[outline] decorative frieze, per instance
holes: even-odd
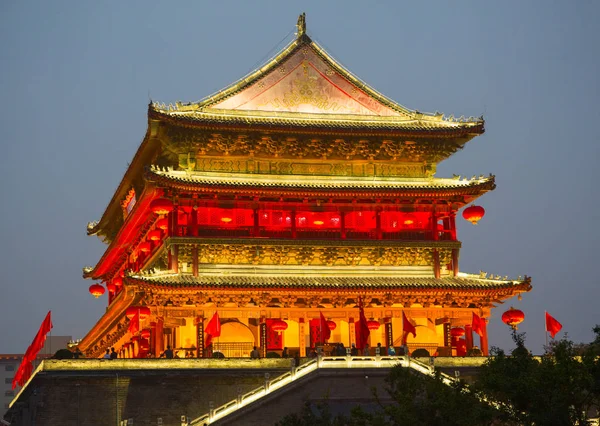
[[[308,245],[278,243],[274,241],[257,244],[245,244],[238,240],[225,243],[202,242],[197,240],[188,242],[184,239],[176,244],[180,246],[179,262],[193,264],[193,248],[195,244],[198,248],[197,264],[267,265],[318,266],[433,266],[434,262],[433,257],[434,243],[430,246],[366,246],[358,245],[352,246],[331,244],[323,245],[318,242],[312,242]],[[452,258],[452,245],[445,244],[437,248],[442,266],[450,263]]]
[[[343,138],[332,136],[307,137],[303,135],[275,136],[257,133],[243,134],[229,132],[215,133],[201,132],[183,128],[168,127],[162,137],[166,151],[178,154],[180,168],[188,170],[256,173],[291,174],[319,174],[345,176],[367,175],[420,177],[431,175],[435,172],[433,165],[460,149],[460,145],[456,141],[440,139],[408,140],[372,137],[368,138]],[[359,162],[349,165],[348,161]]]

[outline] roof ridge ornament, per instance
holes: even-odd
[[[297,27],[297,38],[301,38],[306,32],[306,22],[305,13],[303,13],[299,15],[298,20],[296,25]]]

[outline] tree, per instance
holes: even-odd
[[[493,348],[492,355],[480,370],[474,387],[476,391],[486,395],[488,399],[505,408],[511,422],[524,425],[538,425],[545,424],[560,425],[587,424],[590,410],[598,407],[600,383],[600,363],[592,350],[588,350],[580,357],[578,347],[566,338],[553,343],[542,357],[533,357],[525,346],[525,334],[513,331],[513,337],[516,347],[508,357],[501,349]]]
[[[565,337],[552,343],[542,357],[534,357],[525,346],[525,334],[514,331],[512,336],[516,346],[509,355],[499,348],[492,348],[492,355],[481,368],[474,384],[468,387],[460,380],[449,386],[444,383],[438,371],[432,378],[399,366],[392,369],[388,377],[386,390],[393,402],[384,404],[380,400],[377,391],[373,390],[379,409],[374,412],[367,412],[356,406],[349,416],[332,415],[326,402],[313,407],[306,405],[300,415],[289,415],[281,421],[280,426],[337,425],[370,426],[406,424],[413,425],[530,425],[589,425],[589,413],[600,410],[600,326],[596,325],[593,330],[596,335],[595,340],[589,344],[577,345]]]
[[[505,417],[502,412],[482,401],[479,395],[469,391],[464,383],[460,381],[451,386],[445,384],[439,371],[433,377],[425,376],[398,365],[392,369],[386,380],[387,384],[386,391],[394,402],[382,403],[376,389],[373,389],[374,397],[378,404],[379,409],[374,412],[368,412],[359,407],[354,407],[349,416],[341,415],[332,416],[326,401],[314,407],[309,404],[305,405],[300,414],[292,414],[284,417],[278,425],[283,426],[306,426],[311,425],[334,426],[341,425],[364,426],[382,426],[403,424],[418,426],[491,425]]]

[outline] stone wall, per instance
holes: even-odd
[[[113,426],[122,420],[133,419],[135,425],[157,425],[157,418],[162,418],[164,426],[173,425],[180,426],[181,415],[195,418],[208,412],[210,400],[216,407],[236,398],[238,390],[244,393],[263,385],[266,372],[273,378],[289,369],[289,360],[263,360],[254,361],[254,368],[224,368],[225,363],[213,368],[185,368],[183,363],[176,368],[141,368],[130,360],[132,369],[120,369],[122,361],[114,364],[115,369],[110,369],[110,360],[103,361],[102,368],[94,369],[88,360],[67,360],[75,366],[71,370],[62,362],[37,374],[20,395],[4,418],[13,425],[34,426],[52,425]],[[81,366],[87,362],[87,369]]]

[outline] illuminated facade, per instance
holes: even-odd
[[[107,347],[116,347],[123,356],[159,355],[167,345],[204,357],[204,327],[217,310],[223,327],[212,348],[231,356],[246,356],[255,344],[265,353],[286,347],[303,357],[318,338],[311,322],[322,312],[334,328],[329,341],[352,345],[359,298],[365,302],[366,317],[381,326],[371,331],[371,345],[400,346],[404,337],[402,312],[416,325],[417,336],[408,335],[408,348],[452,354],[451,327],[466,327],[465,347],[473,345],[470,327],[473,312],[486,319],[495,304],[531,289],[529,278],[514,280],[460,273],[455,218],[461,209],[495,187],[494,176],[435,178],[436,166],[485,130],[483,119],[459,119],[409,110],[379,94],[338,64],[306,34],[303,16],[299,17],[297,37],[267,64],[215,95],[196,103],[169,105],[153,103],[148,108],[148,128],[143,141],[100,221],[88,225],[88,234],[100,236],[109,246],[95,267],[84,269],[84,276],[102,282],[108,291],[108,309],[78,346],[90,357],[101,356]],[[149,307],[141,322],[142,338],[128,332],[128,308]],[[272,327],[282,319],[288,328],[278,334]],[[485,326],[480,347],[487,354]]]

